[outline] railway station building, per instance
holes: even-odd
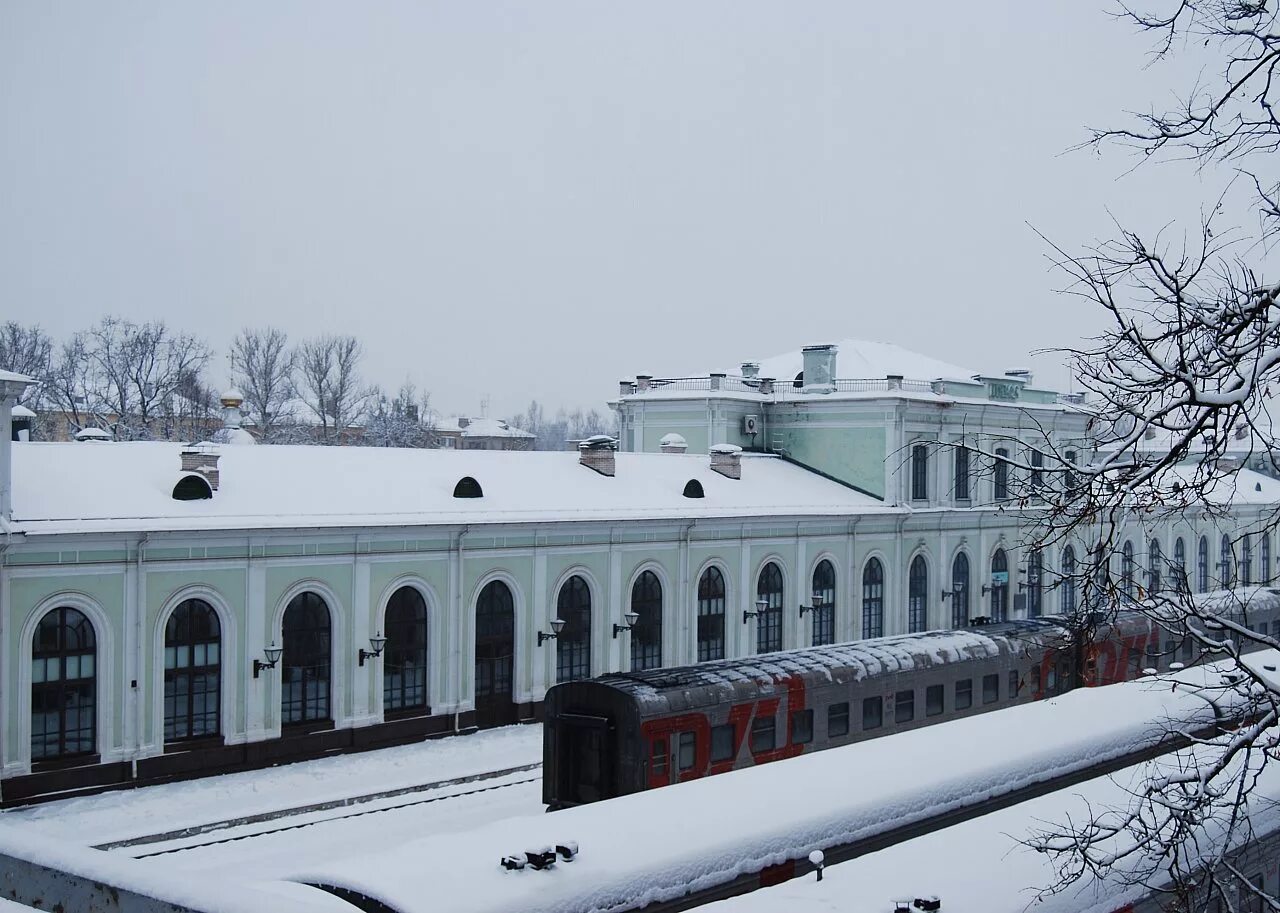
[[[851,340],[703,376],[628,379],[618,393],[620,439],[584,441],[577,453],[252,445],[239,429],[238,400],[225,398],[226,429],[200,444],[11,441],[11,408],[28,379],[0,371],[0,801],[9,806],[56,794],[220,772],[537,718],[544,693],[557,681],[968,624],[973,615],[1007,618],[1054,612],[1069,594],[1044,586],[1044,572],[1068,556],[1027,553],[1000,479],[925,443],[942,439],[990,452],[1033,446],[1047,430],[1061,448],[1090,452],[1088,415],[1078,400],[1036,388],[1026,372],[975,373],[890,346]],[[1224,533],[1220,516],[1134,534],[1137,566],[1151,548],[1193,562]],[[1242,469],[1232,518],[1255,523],[1280,500],[1280,482]],[[1270,581],[1273,542],[1260,534],[1244,567],[1230,565],[1239,580]]]

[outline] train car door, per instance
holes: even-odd
[[[580,714],[560,714],[556,720],[558,749],[557,789],[556,794],[561,806],[577,805],[612,797],[615,793],[612,772],[614,768],[609,719],[604,717]]]

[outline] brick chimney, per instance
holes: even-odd
[[[181,451],[181,471],[186,472],[194,472],[205,478],[212,490],[217,491],[219,486],[218,453],[210,449],[194,449]]]
[[[617,446],[617,441],[609,436],[601,434],[587,439],[578,444],[579,455],[581,464],[603,475],[610,477],[615,476],[615,453]]]
[[[732,444],[718,444],[710,447],[710,469],[728,478],[736,480],[741,479],[741,458],[742,448]]]
[[[684,454],[687,450],[687,441],[682,435],[674,432],[664,435],[660,441],[661,452],[665,453]]]

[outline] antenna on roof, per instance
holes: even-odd
[[[487,394],[481,398],[480,405],[481,418],[487,418],[487,415],[490,402],[490,396]]]

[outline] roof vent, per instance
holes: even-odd
[[[607,435],[599,434],[586,439],[578,444],[580,464],[611,478],[615,475],[615,452],[617,445],[617,441]]]
[[[482,488],[475,478],[467,476],[459,480],[455,486],[453,493],[453,498],[483,498],[483,493]]]
[[[683,491],[684,498],[700,499],[705,497],[703,486],[699,480],[695,479],[690,479],[686,484]]]
[[[216,491],[219,486],[218,453],[210,449],[194,449],[181,451],[181,470],[185,473],[198,473],[207,483],[211,491]]]
[[[111,434],[101,428],[93,427],[85,427],[75,434],[75,440],[78,442],[107,442],[113,439]]]
[[[661,453],[672,453],[681,454],[687,452],[687,441],[682,435],[672,432],[663,436],[660,441]]]
[[[213,492],[211,485],[203,475],[192,473],[183,476],[174,487],[172,494],[173,500],[186,501],[208,499],[212,498]]]
[[[718,444],[710,447],[710,469],[728,478],[737,480],[741,478],[741,458],[742,448],[732,444]]]
[[[760,369],[760,364],[755,362],[745,362],[741,364],[741,374],[743,378],[752,379],[758,377]]]

